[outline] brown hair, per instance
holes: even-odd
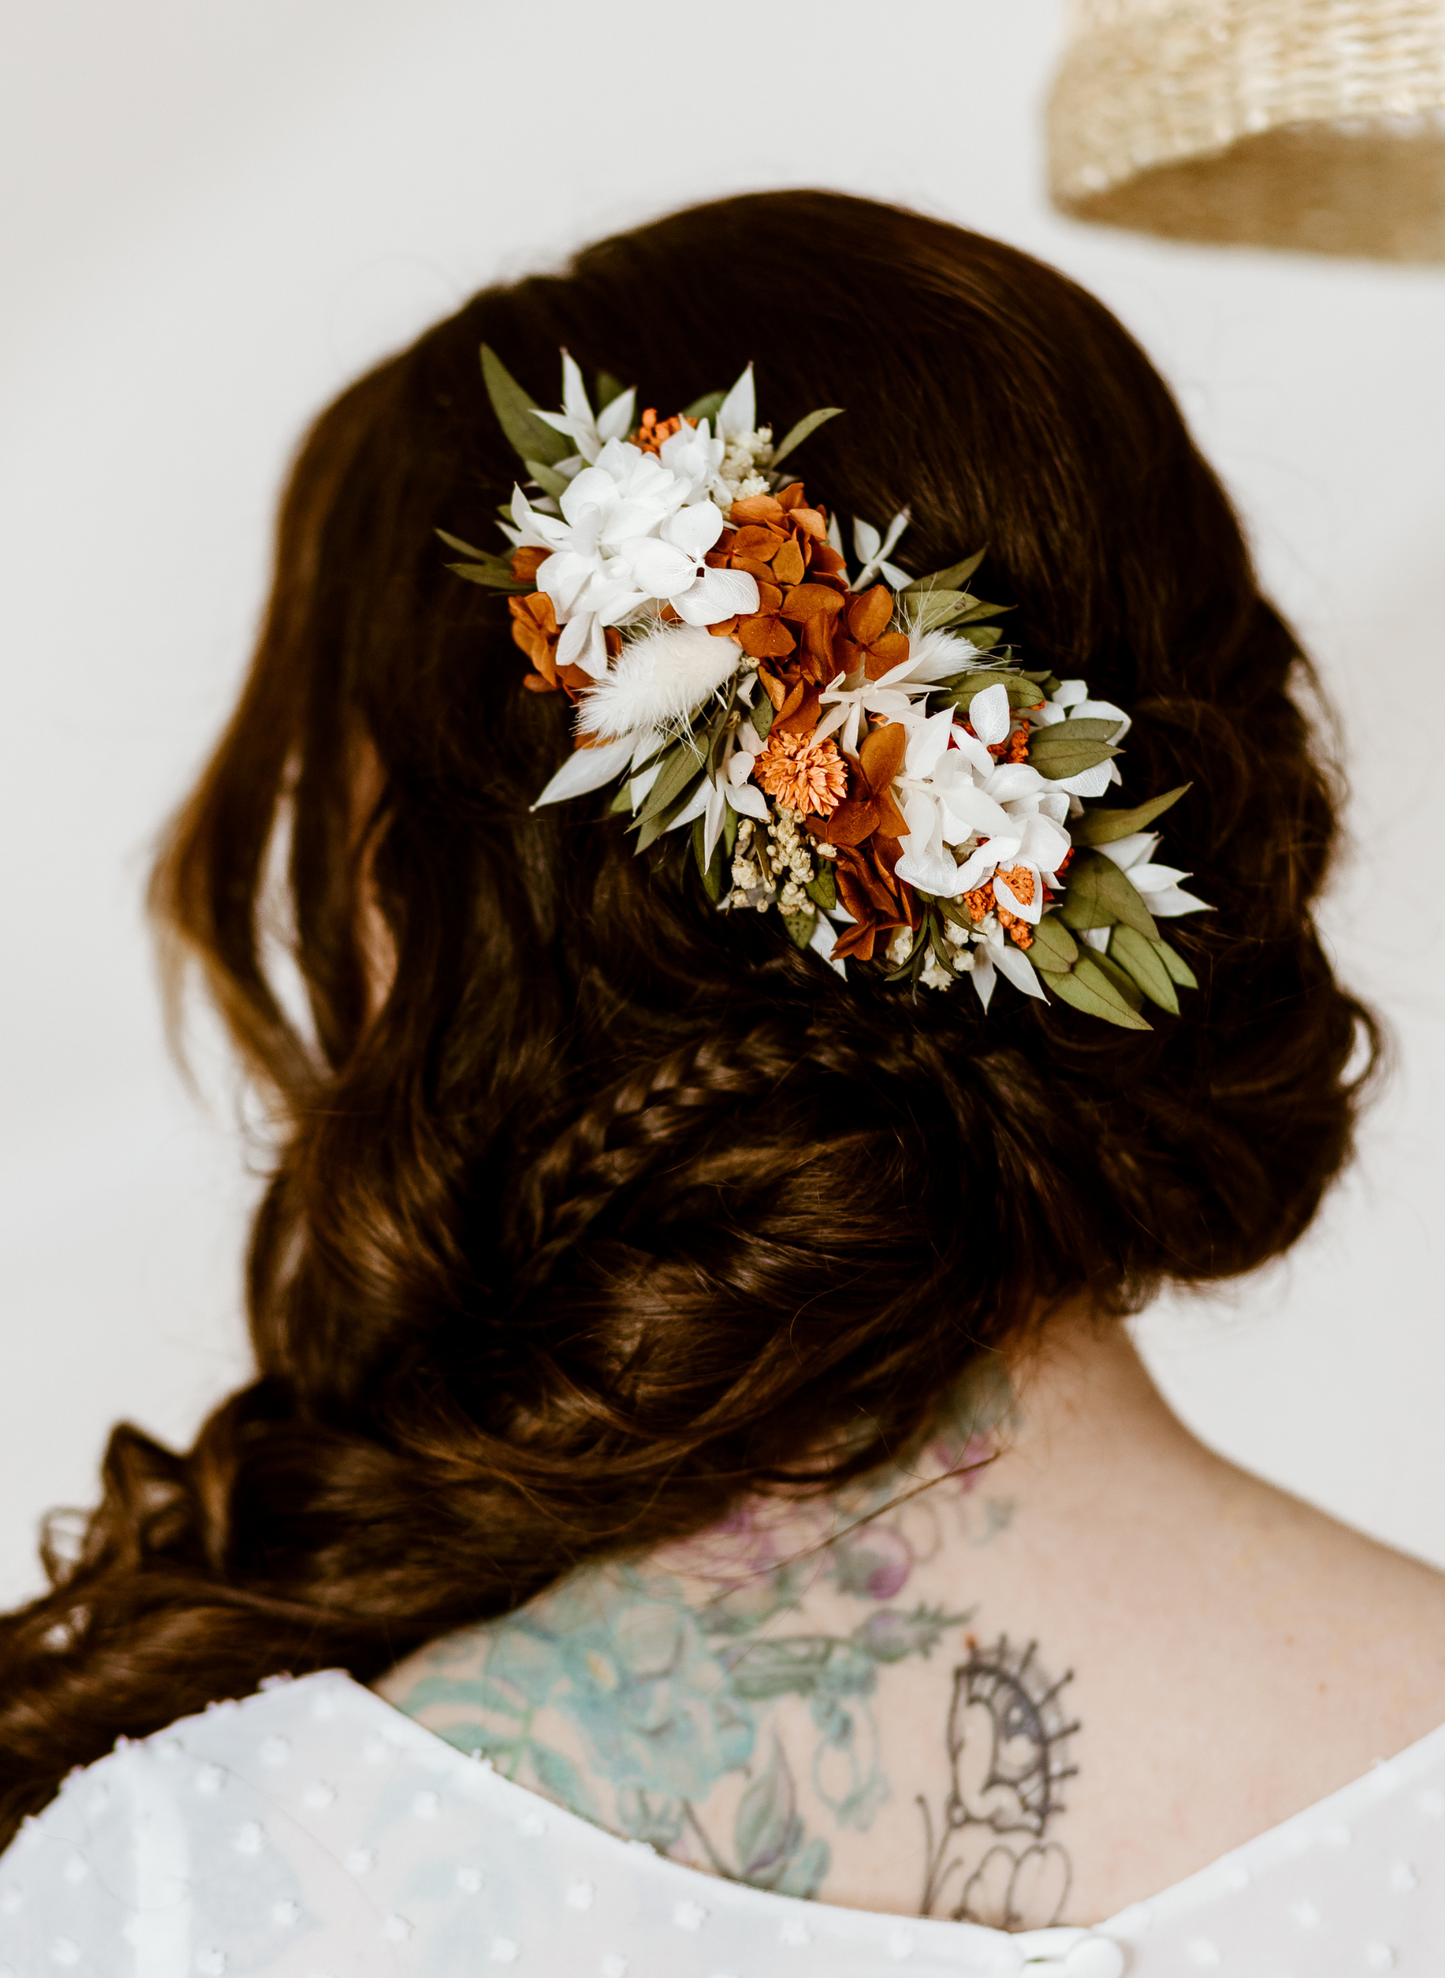
[[[1259,592],[1235,516],[1156,372],[1108,311],[1060,275],[1006,246],[897,209],[824,193],[776,193],[707,205],[589,248],[564,272],[485,292],[341,395],[304,442],[281,512],[272,603],[239,708],[163,851],[153,896],[160,921],[196,958],[279,1122],[275,1168],[250,1244],[249,1296],[258,1378],[215,1410],[186,1455],[121,1425],[78,1557],[46,1556],[54,1590],[0,1624],[0,1809],[9,1822],[46,1800],[67,1768],[277,1670],[343,1665],[365,1680],[440,1631],[507,1611],[580,1562],[695,1530],[736,1493],[841,1481],[907,1446],[980,1350],[1016,1340],[1050,1302],[1081,1294],[1118,1313],[1167,1280],[1198,1283],[1250,1270],[1299,1236],[1348,1150],[1355,1093],[1345,1072],[1362,1012],[1335,984],[1309,918],[1336,824],[1290,682],[1305,670],[1292,635]],[[1178,925],[1202,989],[1145,1036],[1000,990],[986,1019],[969,991],[913,994],[793,951],[769,915],[716,914],[679,861],[651,864],[591,800],[535,813],[528,806],[569,747],[565,697],[526,694],[503,603],[449,575],[436,527],[488,544],[514,469],[477,369],[483,340],[543,403],[554,402],[559,344],[670,409],[732,379],[751,357],[779,430],[820,402],[848,408],[806,444],[809,491],[876,524],[910,502],[907,558],[929,570],[988,540],[987,594],[1012,603],[1026,663],[1075,674],[1131,711],[1125,798],[1192,783],[1168,821],[1167,858],[1194,871],[1215,910]],[[289,1016],[265,970],[266,885],[279,835],[289,847],[289,903],[310,1025]],[[369,888],[389,929],[396,969],[378,1010],[358,935]],[[354,816],[372,750],[376,800]]]

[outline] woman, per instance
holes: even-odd
[[[1089,1974],[1428,1968],[1445,1935],[1445,1585],[1201,1450],[1154,1392],[1119,1322],[1163,1284],[1226,1280],[1286,1250],[1349,1152],[1360,1008],[1335,984],[1309,918],[1335,833],[1330,793],[1288,686],[1308,668],[1256,584],[1236,521],[1157,375],[1106,310],[1012,249],[904,212],[834,195],[785,193],[701,207],[586,251],[566,273],[487,292],[342,395],[303,446],[282,511],[272,605],[241,706],[165,850],[154,893],[162,928],[198,961],[277,1122],[276,1166],[250,1250],[257,1380],[218,1409],[185,1457],[119,1427],[79,1558],[49,1557],[54,1591],[4,1624],[0,1775],[9,1822],[36,1813],[0,1864],[0,1948],[16,1971],[470,1972],[490,1961],[552,1974],[1061,1970]],[[306,989],[300,1016],[274,986],[287,949]],[[559,347],[569,353],[564,413],[548,404]]]

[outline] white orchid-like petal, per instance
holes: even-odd
[[[1081,679],[1064,679],[1051,697],[1054,704],[1067,710],[1088,699],[1087,683]]]
[[[595,463],[607,440],[620,440],[631,427],[635,402],[635,389],[624,392],[595,417],[578,367],[568,352],[563,351],[563,410],[560,414],[534,408],[536,416],[554,430],[573,440],[583,462]],[[568,462],[558,463],[558,471],[567,472]]]
[[[681,549],[658,538],[647,538],[634,543],[629,560],[633,573],[640,587],[650,596],[669,600],[692,586],[697,577],[697,559]]]
[[[1011,726],[1011,714],[1007,689],[999,682],[975,694],[968,708],[968,717],[978,739],[987,747],[1007,741]]]
[[[1072,841],[1068,832],[1052,818],[1041,812],[1032,813],[1020,820],[1017,811],[1011,813],[1016,827],[1021,823],[1020,848],[1023,862],[1037,865],[1045,871],[1055,870],[1072,848]]]
[[[666,827],[668,832],[688,826],[699,817],[706,815],[710,799],[714,794],[714,785],[704,776],[699,782],[688,802]]]
[[[1112,932],[1112,927],[1104,927],[1079,930],[1077,938],[1099,953],[1106,952]]]
[[[881,572],[900,591],[913,580],[905,573],[886,563],[911,518],[911,511],[905,507],[892,518],[885,535],[880,538],[878,531],[871,525],[856,518],[854,524],[854,552],[862,561],[862,566],[851,588],[860,592],[873,583]]]
[[[1208,903],[1180,888],[1171,887],[1148,895],[1146,903],[1154,916],[1167,918],[1197,911],[1212,911]]]
[[[768,806],[763,793],[755,784],[747,782],[735,785],[730,782],[725,789],[726,801],[734,810],[757,821],[766,823],[769,818]]]
[[[685,503],[707,497],[707,492],[716,478],[726,450],[726,442],[711,435],[708,421],[704,419],[695,427],[685,424],[662,443],[659,458],[661,466],[674,477],[682,489]]]
[[[594,678],[600,680],[607,672],[609,657],[602,623],[596,613],[581,613],[564,625],[555,656],[557,665],[578,665]]]
[[[817,951],[840,976],[846,981],[846,960],[834,958],[833,950],[837,939],[837,933],[824,914],[819,912],[809,943],[810,948]]]
[[[728,393],[719,409],[716,420],[717,432],[725,442],[756,431],[756,408],[753,366],[751,361]]]
[[[971,853],[957,872],[955,897],[974,889],[989,880],[1000,863],[1012,865],[1020,847],[1020,838],[999,834],[990,838]]]
[[[533,810],[545,805],[562,801],[601,788],[619,774],[629,761],[633,745],[630,738],[618,740],[575,751],[555,774],[532,806]]]
[[[570,541],[568,529],[554,518],[537,512],[519,486],[514,485],[510,507],[514,528],[506,532],[517,546],[535,546],[556,550],[566,546]]]
[[[969,977],[986,1014],[988,1010],[996,979],[994,962],[990,952],[986,947],[981,946],[975,949],[975,962]]]
[[[661,772],[662,764],[659,760],[632,778],[629,787],[629,793],[631,808],[634,814],[650,792]]]
[[[748,723],[739,732],[738,747],[729,757],[726,770],[727,780],[734,788],[739,788],[750,780],[757,755],[761,752],[764,745]]]
[[[928,779],[948,749],[953,723],[952,710],[944,709],[937,714],[923,718],[914,725],[908,737],[901,776],[910,781]]]
[[[1160,834],[1148,831],[1140,831],[1101,845],[1097,849],[1126,871],[1141,863],[1148,863],[1155,848],[1160,843]]]
[[[634,424],[636,395],[636,388],[628,388],[611,401],[598,413],[596,423],[598,434],[603,442],[624,439]]]
[[[1082,798],[1096,798],[1103,795],[1118,778],[1111,761],[1107,761],[1065,778],[1053,779],[1053,787],[1057,790],[1076,795]]]
[[[988,936],[983,945],[985,953],[999,971],[1017,988],[1027,995],[1047,1002],[1047,997],[1032,965],[1023,951],[1000,935]]]
[[[683,550],[695,558],[701,558],[714,546],[724,527],[722,512],[710,498],[685,507],[664,521],[659,532],[663,540]]]
[[[1174,917],[1189,912],[1211,910],[1206,902],[1181,889],[1178,882],[1191,876],[1187,871],[1152,862],[1152,854],[1160,841],[1160,833],[1142,831],[1096,847],[1124,871],[1155,917]]]
[[[1128,876],[1137,891],[1145,895],[1167,890],[1192,875],[1180,869],[1149,862],[1135,865],[1128,870]]]
[[[897,876],[921,890],[940,898],[956,897],[959,889],[956,884],[957,872],[952,854],[944,850],[934,850],[922,834],[914,833],[901,842],[906,846],[895,867]]]
[[[690,624],[701,626],[717,624],[736,615],[756,613],[760,599],[756,580],[747,572],[702,567],[689,590],[674,595],[672,602],[679,615]]]
[[[1008,881],[996,873],[993,882],[993,892],[996,903],[1009,912],[1035,925],[1039,921],[1042,909],[1042,879],[1039,869],[1020,859],[1010,870],[1016,871],[1020,864],[1031,873],[1033,880],[1032,898],[1028,903],[1019,899]]]
[[[991,767],[987,777],[986,788],[996,801],[1006,804],[1025,803],[1031,808],[1049,792],[1052,786],[1040,773],[1027,763],[993,763],[991,758]]]
[[[593,414],[580,369],[565,349],[562,353],[563,379],[563,405],[565,414],[576,422],[593,424]]]

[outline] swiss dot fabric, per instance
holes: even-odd
[[[73,1777],[0,1859],[0,1978],[504,1978],[1072,1978],[1187,1978],[1216,1971],[1231,1978],[1365,1978],[1376,1972],[1445,1974],[1445,1728],[1194,1877],[1098,1927],[1006,1934],[977,1926],[882,1915],[793,1900],[698,1874],[581,1821],[458,1752],[342,1674],[328,1673],[270,1686],[117,1751]]]

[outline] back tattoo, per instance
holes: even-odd
[[[986,1648],[970,1636],[968,1660],[956,1669],[945,1737],[951,1780],[937,1825],[925,1795],[916,1796],[925,1827],[926,1870],[920,1911],[1012,1930],[1052,1925],[1062,1917],[1073,1873],[1066,1849],[1046,1837],[1051,1824],[1064,1809],[1059,1787],[1078,1772],[1068,1761],[1069,1740],[1081,1728],[1059,1701],[1074,1672],[1050,1682],[1037,1661],[1035,1641],[1018,1650],[1003,1636]]]

